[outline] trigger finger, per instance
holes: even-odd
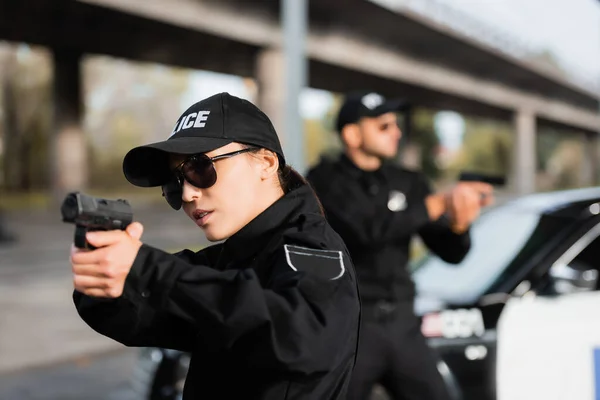
[[[70,254],[72,255],[80,253],[83,253],[91,251],[90,249],[81,248],[77,247],[73,242],[71,245]]]

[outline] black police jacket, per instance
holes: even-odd
[[[391,302],[412,302],[415,294],[414,285],[407,268],[410,242],[414,235],[420,235],[427,247],[447,262],[459,263],[470,249],[470,238],[468,232],[459,236],[452,232],[446,217],[430,222],[424,199],[432,192],[423,173],[408,170],[386,162],[377,171],[365,171],[355,166],[347,156],[342,155],[338,160],[331,160],[324,158],[307,175],[308,180],[314,188],[324,207],[327,219],[333,228],[345,241],[355,266],[359,284],[362,304],[366,306],[382,301]]]
[[[116,299],[91,298],[75,291],[74,300],[79,315],[95,330],[127,346],[161,347],[191,352],[192,356],[184,390],[184,399],[344,399],[355,360],[358,337],[360,306],[354,269],[343,242],[326,222],[316,198],[307,184],[288,193],[224,243],[215,245],[197,253],[187,250],[173,255],[143,244],[126,280],[123,295]]]

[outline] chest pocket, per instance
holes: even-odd
[[[291,273],[298,272],[301,276],[298,282],[298,287],[310,301],[320,304],[324,306],[332,301],[340,287],[347,287],[347,278],[349,273],[346,268],[342,251],[312,249],[294,245],[284,245],[284,251],[288,269],[289,267]]]
[[[313,277],[323,280],[336,280],[341,278],[346,272],[342,251],[328,250],[312,249],[304,247],[292,245],[284,245],[286,261],[291,270],[303,272]]]

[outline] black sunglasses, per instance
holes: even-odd
[[[211,187],[216,183],[217,177],[216,171],[214,167],[214,162],[219,160],[228,158],[245,153],[259,150],[259,147],[248,148],[216,156],[210,157],[204,154],[195,154],[188,157],[176,167],[174,168],[171,180],[162,186],[162,195],[173,209],[180,210],[182,203],[182,191],[184,180],[196,187],[203,189]]]

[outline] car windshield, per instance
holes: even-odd
[[[490,210],[481,216],[471,228],[471,248],[464,260],[458,264],[449,264],[442,260],[434,254],[427,250],[420,259],[413,261],[413,276],[418,293],[426,297],[430,296],[449,304],[462,304],[473,303],[500,275],[528,240],[541,218],[536,213],[512,207],[499,207]]]

